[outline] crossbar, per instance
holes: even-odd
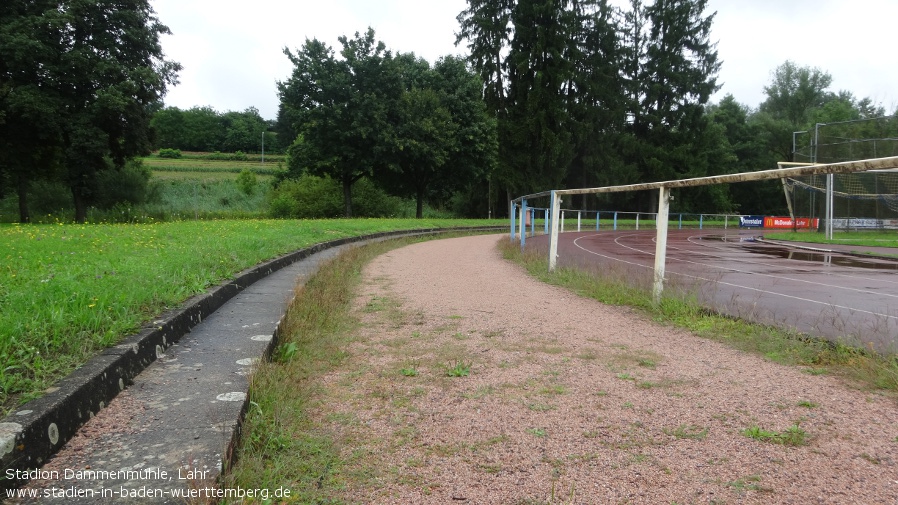
[[[556,195],[596,194],[618,192],[650,190],[660,189],[665,187],[670,189],[711,185],[715,184],[732,183],[786,178],[810,175],[838,173],[851,173],[875,170],[884,170],[898,168],[898,156],[892,157],[837,163],[805,165],[795,167],[731,174],[648,183],[590,188],[555,190]],[[531,200],[536,198],[549,196],[550,191],[520,197],[512,201],[517,202],[523,199]]]

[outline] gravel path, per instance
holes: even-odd
[[[367,266],[355,307],[364,325],[343,366],[323,380],[321,420],[343,444],[349,464],[344,473],[369,469],[363,485],[347,488],[344,498],[351,503],[479,504],[536,503],[898,503],[898,409],[894,398],[850,388],[836,378],[767,362],[652,321],[626,308],[609,307],[533,280],[515,265],[501,259],[494,244],[506,237],[478,236],[419,243],[383,255]],[[807,444],[796,447],[748,438],[741,433],[750,426],[781,433],[796,425],[807,435]]]

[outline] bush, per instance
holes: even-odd
[[[389,195],[368,179],[360,179],[353,187],[352,193],[353,199],[353,213],[355,217],[396,217],[400,214],[403,203],[401,198]],[[341,190],[341,209],[342,207],[342,188]]]
[[[30,211],[33,216],[43,214],[50,214],[70,209],[73,205],[71,189],[61,181],[38,180],[32,183],[28,193],[28,199]]]
[[[257,183],[257,179],[255,173],[245,167],[237,176],[236,183],[239,189],[246,195],[251,195],[254,193]]]
[[[342,216],[342,205],[341,188],[337,182],[329,178],[323,178],[305,175],[297,179],[287,179],[280,183],[270,194],[270,210],[272,217],[287,218],[334,218]]]
[[[342,217],[344,213],[342,189],[340,183],[330,178],[305,175],[297,179],[288,179],[283,181],[270,193],[269,206],[270,216],[278,218],[335,218]],[[402,200],[387,194],[367,179],[362,179],[353,186],[353,217],[394,217],[399,214],[402,206]]]
[[[152,172],[138,160],[131,160],[121,169],[107,169],[97,173],[97,197],[94,205],[101,209],[110,209],[119,204],[141,204],[146,202],[148,193],[148,185]]]
[[[248,161],[248,156],[243,152],[238,150],[234,153],[223,153],[219,151],[215,151],[211,153],[200,156],[201,159],[205,159],[215,161]]]
[[[177,159],[183,157],[180,149],[163,148],[159,150],[158,155],[159,158],[164,158]]]

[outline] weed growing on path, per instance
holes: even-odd
[[[780,432],[763,429],[756,425],[750,427],[743,430],[742,434],[747,437],[752,439],[790,446],[802,446],[807,444],[808,434],[796,423]]]

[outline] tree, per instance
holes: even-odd
[[[445,172],[449,179],[439,182],[438,186],[444,188],[443,198],[449,198],[449,192],[457,192],[463,190],[473,191],[477,186],[489,188],[488,180],[494,172],[498,164],[498,140],[497,121],[490,112],[481,96],[482,82],[479,77],[468,68],[464,60],[451,56],[447,56],[437,61],[433,68],[436,78],[434,86],[441,94],[443,105],[449,112],[455,125],[456,138],[453,142]],[[473,214],[482,216],[488,213],[490,209],[480,206],[480,211]],[[480,191],[481,195],[488,192]]]
[[[191,150],[186,141],[188,137],[188,132],[187,121],[188,111],[183,111],[177,107],[165,107],[154,114],[151,120],[151,127],[153,131],[154,139],[154,147],[158,149],[165,148],[184,150]]]
[[[627,13],[610,6],[607,0],[469,0],[469,7],[458,16],[461,27],[456,43],[466,41],[471,52],[470,63],[484,79],[484,96],[498,120],[500,161],[496,176],[503,185],[516,191],[598,183],[610,184],[704,175],[715,168],[707,161],[721,152],[723,139],[720,130],[707,122],[704,107],[718,87],[715,78],[720,66],[714,44],[709,39],[714,15],[704,15],[707,0],[657,0],[645,7],[641,0],[633,0]]]
[[[617,153],[617,143],[626,118],[626,102],[622,100],[624,89],[619,63],[622,59],[623,47],[618,27],[619,19],[618,11],[610,6],[606,0],[581,0],[572,2],[570,17],[572,26],[566,58],[573,62],[573,71],[564,87],[566,109],[570,115],[574,155],[566,181],[566,186],[591,187],[634,181],[636,176],[626,173]],[[587,196],[580,196],[582,209],[587,207]]]
[[[339,181],[343,190],[345,216],[352,217],[352,186],[360,179],[387,168],[392,147],[390,109],[402,92],[401,80],[393,65],[393,57],[382,42],[376,42],[371,28],[363,35],[356,33],[354,38],[340,37],[342,59],[337,59],[332,49],[315,39],[306,41],[302,49],[295,54],[288,49],[283,50],[294,66],[292,77],[278,84],[280,98],[286,114],[295,121],[294,127],[301,137],[290,149],[290,170],[295,176],[305,172],[315,175],[327,175]]]
[[[704,16],[707,0],[658,0],[645,8],[640,0],[631,0],[631,10],[625,17],[624,31],[628,34],[628,47],[624,63],[630,120],[627,130],[631,138],[624,144],[624,154],[628,162],[636,166],[641,181],[653,181],[709,175],[711,153],[719,150],[719,136],[708,125],[704,109],[710,97],[718,88],[716,76],[720,66],[715,45],[710,42],[710,31],[714,15]],[[644,195],[643,207],[654,208],[657,200],[651,195]],[[680,198],[678,205],[687,204]]]
[[[506,149],[502,154],[503,158],[508,159],[517,177],[512,183],[514,188],[527,190],[561,186],[573,155],[570,119],[562,89],[573,73],[572,62],[565,58],[572,27],[561,0],[519,0],[512,14],[515,30],[508,57],[508,115],[502,129]]]
[[[7,114],[5,126],[8,130],[41,130],[44,141],[40,146],[58,150],[73,197],[76,221],[84,222],[87,207],[97,196],[96,174],[104,170],[121,170],[128,158],[149,151],[149,120],[169,85],[175,84],[179,65],[165,60],[159,41],[160,36],[170,31],[156,19],[148,0],[64,0],[35,2],[13,0],[4,4],[0,45],[7,66],[2,69],[3,88],[10,90],[2,105]],[[53,117],[53,121],[39,122],[40,115]]]
[[[463,60],[451,56],[442,58],[431,68],[425,60],[415,58],[413,54],[399,54],[395,60],[405,88],[396,104],[393,138],[394,144],[392,169],[381,172],[378,179],[401,195],[412,195],[416,200],[416,217],[423,218],[423,204],[425,200],[445,202],[456,192],[477,181],[483,181],[493,168],[497,148],[495,122],[487,113],[480,95],[481,85],[479,78],[468,70]]]
[[[473,67],[479,74],[484,84],[484,99],[489,110],[497,117],[503,117],[506,106],[506,91],[505,76],[507,69],[505,54],[510,43],[512,31],[512,14],[516,0],[468,0],[469,7],[457,16],[461,29],[456,35],[456,46],[467,39],[470,54],[469,59]]]
[[[723,164],[721,173],[734,173],[764,170],[776,168],[777,158],[767,149],[768,141],[768,133],[757,119],[757,114],[745,105],[738,103],[732,95],[728,94],[718,103],[708,107],[708,116],[711,123],[719,126],[726,139],[728,156],[716,162]],[[733,184],[729,188],[729,193],[736,208],[739,212],[747,214],[781,214],[787,211],[780,180]]]
[[[25,223],[31,221],[27,196],[32,182],[41,178],[59,177],[60,138],[61,120],[58,114],[59,101],[53,89],[53,76],[42,70],[42,62],[52,62],[59,50],[58,32],[59,16],[50,11],[57,5],[52,1],[35,1],[11,0],[0,4],[0,195],[7,186],[18,196],[19,221]]]
[[[795,161],[793,150],[793,132],[807,131],[810,125],[812,111],[823,106],[832,95],[827,91],[832,82],[831,75],[817,68],[800,67],[790,60],[774,69],[771,84],[763,88],[767,98],[761,104],[759,109],[766,130],[771,133],[769,149],[775,153],[780,160]]]
[[[268,127],[256,108],[251,107],[242,112],[227,112],[222,117],[224,139],[220,151],[234,152],[238,151],[251,152],[260,151],[263,133]]]

